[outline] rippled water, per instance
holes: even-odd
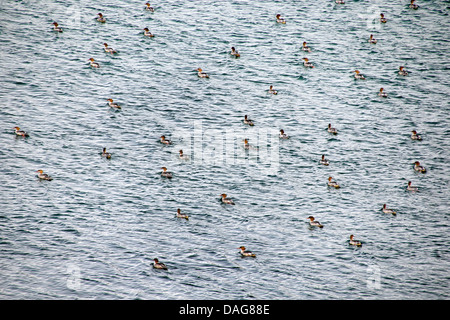
[[[0,195],[0,298],[9,299],[449,299],[449,123],[449,1],[419,1],[419,10],[408,10],[408,1],[348,1],[343,6],[330,1],[164,1],[152,3],[155,13],[143,11],[145,1],[0,1]],[[243,245],[257,254],[257,259],[242,259],[236,248]],[[155,270],[150,266],[156,256],[168,265],[169,271]],[[306,218],[312,215],[324,225],[324,229],[310,229]],[[223,192],[235,200],[236,206],[223,206],[218,199]],[[350,233],[364,242],[361,249],[347,245]],[[333,176],[342,186],[337,191],[326,186],[327,176]],[[54,181],[39,181],[35,175],[38,168],[51,175]],[[380,212],[383,202],[398,210],[396,217]],[[416,173],[411,166],[416,159],[429,170],[426,174]],[[30,133],[30,138],[14,138],[14,125]],[[163,165],[175,174],[172,180],[162,179],[159,174]],[[412,141],[408,135],[415,128],[423,135],[423,141]],[[408,180],[421,189],[416,194],[404,191]],[[368,80],[354,81],[352,71],[359,68]],[[105,102],[110,97],[123,108],[113,112]],[[194,70],[200,67],[211,75],[209,79],[199,79]],[[256,122],[254,127],[244,127],[242,120],[245,113]],[[176,157],[181,147],[192,159],[182,162]],[[190,216],[188,221],[175,218],[177,207]],[[104,41],[119,52],[114,56],[103,51]],[[244,150],[241,143],[244,138],[260,149]],[[307,56],[316,68],[304,69],[301,58]],[[330,122],[340,133],[331,137],[325,129]],[[175,143],[164,147],[158,139],[164,134]],[[104,146],[113,156],[109,161],[98,155]],[[396,74],[401,64],[411,73],[405,78]],[[317,164],[323,153],[332,163],[327,167]],[[51,22],[58,21],[64,33],[53,33]],[[232,45],[242,54],[238,60],[228,54]],[[291,138],[279,141],[276,134],[282,128]],[[274,22],[277,12],[287,19],[285,26]],[[92,56],[102,68],[91,69],[87,61]],[[299,49],[305,40],[313,51],[307,54]],[[102,11],[108,22],[100,24],[94,18]],[[384,11],[388,22],[381,26],[376,19]],[[151,39],[142,35],[145,26],[156,35]],[[378,98],[378,88],[384,87],[389,98]],[[279,91],[276,96],[266,94],[270,84]],[[366,42],[371,33],[379,42],[375,45]]]

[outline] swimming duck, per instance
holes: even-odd
[[[151,7],[150,3],[147,2],[145,5],[146,5],[145,10],[152,12],[154,12],[154,9],[155,8]]]
[[[383,97],[387,97],[387,93],[385,91],[384,93],[384,88],[380,88],[378,95],[378,96]]]
[[[269,88],[268,93],[271,94],[277,95],[277,90],[274,90],[272,84]]]
[[[355,79],[365,80],[365,78],[363,74],[361,74],[359,70],[356,70],[354,71],[355,75],[354,74]]]
[[[361,241],[357,240],[355,240],[353,235],[350,235],[350,237],[349,244],[351,245],[358,246],[362,246],[362,245]]]
[[[330,177],[329,176],[328,181],[327,183],[329,187],[333,187],[337,189],[341,187],[340,186],[335,180],[334,181],[332,177]]]
[[[236,51],[234,47],[231,47],[231,51],[230,54],[235,57],[237,58],[241,56],[240,55],[237,50]]]
[[[102,13],[98,13],[96,20],[102,23],[105,23],[106,21],[106,19],[104,18]]]
[[[311,221],[309,221],[310,226],[316,227],[323,228],[323,226],[319,221],[315,220],[316,219],[312,216],[310,216],[307,218]]]
[[[411,138],[413,140],[422,140],[422,138],[420,134],[418,134],[416,130],[412,130],[411,133],[412,131]]]
[[[112,48],[107,46],[109,45],[106,43],[102,44],[104,45],[104,48],[105,52],[113,54],[114,54],[118,53]]]
[[[404,71],[404,67],[402,66],[400,66],[399,69],[398,74],[403,76],[407,76],[408,74],[408,73],[405,69]]]
[[[242,247],[237,248],[241,250],[240,253],[242,257],[256,257],[256,254],[252,253],[251,251],[247,250],[246,249],[244,246],[240,246]]]
[[[172,144],[171,140],[166,139],[164,135],[163,134],[160,138],[160,142],[163,144],[169,145]]]
[[[335,3],[338,4],[345,4],[345,1],[343,0],[335,0]]]
[[[225,194],[221,194],[221,199],[222,203],[228,204],[235,205],[235,204],[231,198],[227,198],[227,195]]]
[[[407,186],[406,189],[408,191],[418,191],[418,187],[414,186],[411,185],[411,181],[409,181]]]
[[[303,64],[305,67],[314,68],[314,66],[310,61],[309,63],[309,59],[305,57],[306,58],[301,58],[304,60]]]
[[[282,139],[289,139],[289,136],[285,133],[283,129],[280,130],[279,138]]]
[[[63,29],[60,27],[59,27],[57,22],[53,22],[54,27],[53,30],[59,32],[63,32]]]
[[[113,102],[113,99],[107,99],[108,103],[108,105],[112,108],[117,109],[121,109],[121,108],[118,104]]]
[[[39,173],[38,174],[37,177],[42,180],[46,180],[50,181],[54,179],[53,178],[47,174],[43,173],[43,170],[39,170],[35,171]]]
[[[414,170],[422,173],[426,173],[426,168],[422,166],[421,166],[419,161],[415,161],[414,166]]]
[[[198,70],[198,77],[203,78],[209,78],[209,75],[207,73],[203,72],[204,71],[200,68],[196,69],[197,72]]]
[[[386,23],[387,21],[387,19],[385,18],[383,13],[381,13],[380,16],[380,22],[382,23]]]
[[[369,39],[368,42],[374,44],[378,43],[377,42],[377,41],[374,37],[373,39],[373,35],[371,34]]]
[[[27,137],[29,136],[28,133],[22,130],[20,130],[20,127],[14,127],[15,131],[15,134],[18,136]]]
[[[244,124],[246,124],[250,126],[254,126],[253,120],[248,119],[248,117],[246,114],[244,117],[243,123],[244,121]]]
[[[337,135],[338,133],[337,129],[330,126],[332,125],[330,123],[327,128],[327,131],[332,134]]]
[[[386,206],[386,204],[384,204],[381,210],[382,210],[383,213],[396,215],[396,212],[392,209],[388,209]]]
[[[100,68],[100,67],[99,63],[95,62],[96,61],[92,58],[89,59],[90,63],[90,66],[94,68]]]
[[[177,209],[177,218],[183,218],[187,220],[189,220],[189,219],[188,215],[182,214],[181,215],[181,210],[179,209]]]
[[[179,158],[183,160],[188,160],[189,158],[189,156],[183,153],[183,150],[179,150]]]
[[[325,159],[325,155],[322,155],[321,160],[318,162],[321,164],[327,166],[329,165],[329,163],[328,159]]]
[[[153,268],[158,269],[168,270],[167,266],[164,263],[160,262],[159,261],[157,258],[153,258],[154,262],[153,264],[152,262]]]
[[[284,18],[282,18],[280,14],[277,14],[276,17],[276,22],[278,23],[285,24],[286,22]]]
[[[415,1],[416,0],[411,0],[409,7],[409,8],[417,10],[419,7],[420,6],[414,3]]]
[[[154,37],[154,35],[150,32],[148,28],[144,28],[143,31],[144,29],[144,36],[150,37]]]
[[[302,49],[303,51],[307,52],[311,52],[311,51],[310,47],[308,47],[306,42],[303,42]]]
[[[111,159],[111,154],[107,152],[106,153],[106,149],[104,146],[101,156],[106,158],[107,159]]]
[[[161,171],[161,176],[164,177],[168,178],[172,178],[172,173],[167,171],[167,168],[166,167],[162,167],[160,168],[164,171],[162,173]]]

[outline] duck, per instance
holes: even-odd
[[[118,52],[116,51],[112,48],[107,46],[109,45],[106,43],[102,44],[104,45],[104,48],[105,52],[113,54],[115,54]]]
[[[106,21],[106,19],[104,18],[102,13],[98,13],[96,20],[102,23],[105,23]]]
[[[377,42],[377,41],[374,37],[373,39],[373,34],[371,34],[369,39],[368,42],[374,44],[378,43]]]
[[[378,95],[378,96],[383,97],[387,97],[387,93],[385,91],[384,93],[384,88],[380,88]]]
[[[29,136],[28,133],[20,129],[20,127],[16,127],[18,126],[14,127],[16,136],[27,137]]]
[[[241,56],[240,55],[239,52],[234,48],[236,47],[231,47],[231,50],[230,55],[231,55],[237,58]]]
[[[335,180],[334,181],[332,177],[330,177],[329,176],[328,181],[327,183],[329,187],[333,187],[337,189],[341,187],[340,186]]]
[[[100,68],[100,67],[99,63],[95,62],[94,58],[90,58],[89,60],[90,62],[90,66],[94,68]]]
[[[170,178],[168,179],[172,178],[172,173],[167,171],[167,168],[166,167],[162,167],[160,168],[164,171],[162,173],[161,171],[161,176],[163,177]]]
[[[410,8],[416,10],[419,8],[419,5],[418,5],[414,3],[415,1],[416,0],[411,0],[409,7]]]
[[[253,120],[248,119],[248,117],[246,114],[244,117],[243,123],[244,121],[244,124],[246,124],[250,126],[254,126],[254,124]]]
[[[307,42],[304,41],[302,45],[302,50],[306,52],[311,52],[311,51],[310,47],[307,46]]]
[[[358,240],[356,240],[354,239],[354,235],[350,235],[349,245],[350,243],[350,245],[359,246],[359,247],[362,246],[362,242]]]
[[[279,138],[282,139],[289,139],[289,136],[285,133],[283,129],[280,130]]]
[[[382,210],[383,213],[396,215],[396,211],[392,209],[388,209],[386,206],[388,205],[384,204],[381,210]]]
[[[121,109],[121,108],[118,104],[113,102],[113,99],[107,99],[108,103],[108,105],[112,108],[117,109]]]
[[[144,5],[146,5],[145,10],[152,12],[154,12],[154,8],[152,7],[151,6],[149,2],[148,2]]]
[[[144,28],[143,31],[144,29],[144,36],[150,37],[154,37],[154,35],[150,32],[148,28]]]
[[[409,181],[408,182],[406,189],[407,191],[411,191],[416,192],[414,191],[419,191],[419,188],[415,186],[412,186],[411,183],[413,182]]]
[[[272,84],[269,88],[268,93],[270,94],[277,95],[278,91],[277,93],[277,90],[274,90]]]
[[[181,214],[181,210],[179,209],[177,209],[177,215],[176,213],[177,218],[182,218],[188,220],[189,220],[189,219],[188,215],[184,214]]]
[[[166,139],[166,138],[163,134],[160,138],[160,142],[163,144],[169,145],[172,144],[171,140]]]
[[[203,72],[202,68],[197,68],[196,71],[198,71],[198,77],[203,78],[209,78],[209,75],[207,73]]]
[[[226,194],[221,194],[221,199],[222,203],[233,205],[235,205],[234,201],[230,198],[228,198]]]
[[[356,70],[354,71],[355,75],[354,74],[355,79],[365,80],[365,76],[362,74],[361,74],[359,70]]]
[[[63,29],[60,27],[59,26],[57,22],[53,22],[52,24],[54,25],[53,30],[57,32],[63,32]]]
[[[323,228],[323,226],[319,221],[315,220],[316,219],[312,216],[310,216],[307,218],[311,221],[309,221],[310,226],[316,227]]]
[[[380,22],[382,23],[386,23],[387,21],[387,19],[385,18],[383,13],[381,13],[380,16]]]
[[[412,130],[411,133],[412,133],[411,135],[411,139],[414,140],[422,140],[422,138],[420,134],[418,134],[416,130]]]
[[[345,4],[345,1],[343,0],[335,0],[335,3],[338,4]]]
[[[322,155],[321,160],[318,162],[321,164],[327,166],[329,165],[329,160],[325,158],[325,155]]]
[[[419,161],[415,161],[414,166],[414,170],[422,173],[426,173],[426,168],[422,166],[421,166]]]
[[[255,256],[257,255],[252,252],[248,250],[245,250],[247,249],[243,246],[239,246],[241,247],[237,248],[241,250],[240,253],[242,257],[257,257]]]
[[[43,173],[43,170],[38,170],[35,172],[38,172],[37,177],[42,180],[46,180],[49,181],[53,180],[53,178],[47,174]]]
[[[286,22],[284,18],[282,18],[280,14],[277,14],[276,17],[276,21],[277,23],[286,24]]]
[[[183,153],[183,150],[179,150],[179,158],[183,160],[189,160],[189,156]]]
[[[338,133],[337,129],[332,127],[331,128],[331,124],[328,124],[327,131],[332,134],[337,135]]]
[[[402,66],[400,66],[399,69],[398,74],[403,76],[407,76],[408,74],[408,73],[405,69],[404,71],[404,67]]]
[[[168,270],[167,266],[164,263],[160,262],[159,261],[157,258],[153,258],[154,262],[153,264],[152,262],[153,268],[158,269]]]
[[[306,58],[301,58],[304,60],[303,64],[305,67],[314,68],[314,66],[310,61],[309,63],[309,59],[305,57]]]
[[[111,154],[107,152],[106,151],[106,147],[104,147],[102,151],[101,156],[106,158],[107,159],[111,159]]]

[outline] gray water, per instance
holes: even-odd
[[[330,1],[156,1],[154,14],[143,10],[145,1],[0,1],[0,286],[1,299],[449,299],[449,152],[450,148],[449,63],[449,1],[417,1],[420,10],[409,10],[407,1],[348,1],[343,6]],[[242,245],[256,253],[257,258],[241,258],[237,248]],[[311,228],[306,220],[311,214],[325,226],[321,229]],[[169,267],[168,271],[151,269],[155,256]],[[35,173],[40,168],[55,180],[40,182]],[[326,182],[330,175],[342,185],[340,189],[328,189]],[[413,163],[417,160],[428,169],[426,175],[413,171]],[[15,125],[30,133],[27,139],[14,137]],[[224,206],[218,199],[225,192],[237,204]],[[379,211],[384,203],[398,211],[396,217]],[[160,178],[162,165],[175,174],[171,180]],[[364,242],[362,247],[348,246],[349,234]],[[200,67],[211,75],[209,79],[198,79],[195,69]],[[109,97],[122,106],[120,111],[111,110],[106,101]],[[241,122],[245,113],[256,122],[254,127],[247,127]],[[421,132],[424,141],[410,140],[410,130]],[[119,52],[114,56],[103,51],[104,41]],[[173,140],[173,145],[165,146],[158,141],[162,134]],[[419,192],[405,192],[408,180],[419,187]],[[337,137],[326,133],[328,122],[339,130]],[[176,157],[180,148],[192,158],[182,162]],[[308,69],[302,66],[302,58],[307,56],[316,68]],[[246,138],[258,149],[244,150],[241,141]],[[190,216],[189,220],[175,218],[177,207]],[[242,54],[239,60],[228,55],[232,45]],[[352,78],[356,68],[367,77],[363,82]],[[113,155],[110,161],[99,156],[103,146]],[[328,167],[317,164],[323,153],[331,161]],[[280,141],[276,134],[282,128],[291,138]],[[99,11],[108,19],[104,25],[94,19]],[[59,34],[51,30],[54,20],[65,30]],[[101,69],[90,69],[88,59],[94,57]],[[376,19],[382,11],[389,21],[382,26]],[[396,73],[402,64],[410,74],[404,78]],[[300,51],[303,40],[312,48],[311,54]],[[142,36],[144,26],[156,35],[152,39]],[[283,25],[274,22],[278,12],[288,21]],[[387,99],[376,96],[380,86],[388,93]],[[270,84],[279,91],[277,96],[266,93]],[[367,43],[370,33],[378,40],[377,44]]]

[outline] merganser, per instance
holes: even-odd
[[[147,2],[145,5],[146,5],[145,10],[152,12],[154,12],[154,8],[149,5],[151,4]]]
[[[150,37],[154,37],[154,35],[150,32],[148,28],[144,28],[143,31],[144,29],[144,36]]]
[[[285,134],[283,129],[282,128],[280,131],[279,138],[282,139],[289,139],[289,137],[286,133]]]
[[[408,74],[408,73],[405,69],[404,71],[404,67],[402,66],[400,66],[399,69],[398,74],[403,76],[407,76]]]
[[[167,266],[164,263],[160,262],[159,261],[157,258],[153,258],[154,262],[153,264],[152,262],[153,268],[158,269],[168,270]]]
[[[329,164],[329,162],[326,158],[325,160],[325,155],[322,155],[322,157],[319,163],[323,165],[328,166]]]
[[[188,160],[189,158],[189,156],[184,154],[183,151],[184,150],[179,150],[179,158],[183,160]]]
[[[237,58],[241,56],[240,55],[237,50],[236,51],[234,47],[231,47],[231,51],[230,54],[235,57]]]
[[[316,219],[312,216],[309,216],[308,219],[310,220],[309,223],[311,226],[316,227],[323,228],[323,226],[322,223],[321,225],[319,221],[315,220]]]
[[[39,173],[38,174],[37,177],[42,180],[46,180],[50,181],[54,179],[53,178],[47,174],[43,173],[43,170],[39,170],[35,171]]]
[[[278,23],[285,24],[286,22],[284,18],[283,17],[282,19],[280,14],[277,14],[276,17],[276,22]]]
[[[221,194],[221,199],[222,203],[228,204],[235,205],[235,204],[231,198],[227,198],[227,195],[225,194]]]
[[[20,127],[14,127],[15,131],[15,134],[18,136],[27,137],[29,136],[28,133],[22,130],[20,130]]]
[[[385,91],[384,93],[384,88],[380,88],[378,95],[378,96],[383,97],[387,97],[387,93]]]
[[[377,42],[377,41],[374,37],[373,39],[373,35],[371,34],[369,39],[368,42],[374,44],[378,43]]]
[[[418,187],[414,186],[411,185],[411,181],[409,181],[407,186],[406,189],[408,191],[418,191]]]
[[[106,43],[102,44],[104,45],[104,48],[105,52],[113,54],[114,54],[118,53],[112,48],[107,46],[109,45]]]
[[[411,0],[409,7],[409,8],[417,10],[419,7],[420,6],[414,3],[415,1],[416,0]]]
[[[244,118],[243,122],[245,123],[243,124],[248,124],[250,126],[254,126],[253,120],[248,119],[247,115],[245,115]]]
[[[387,21],[387,19],[385,18],[383,13],[381,13],[380,16],[380,22],[382,23],[386,23]]]
[[[277,91],[273,89],[273,88],[272,84],[269,88],[268,93],[272,94],[277,95]]]
[[[240,246],[242,247],[237,248],[241,250],[240,253],[242,257],[256,257],[256,254],[252,253],[251,251],[247,250],[246,249],[244,246]]]
[[[96,20],[102,23],[105,23],[106,21],[106,19],[104,18],[102,13],[98,13]]]
[[[416,130],[412,130],[411,133],[412,131],[411,138],[413,140],[422,140],[422,139],[421,135],[418,134]]]
[[[415,161],[414,166],[414,170],[422,173],[426,173],[426,168],[422,166],[421,166],[419,161]]]
[[[167,168],[166,167],[162,167],[160,168],[164,171],[162,173],[161,171],[161,176],[168,178],[172,178],[172,173],[167,171]]]
[[[93,58],[91,58],[89,60],[90,62],[90,66],[94,68],[100,68],[100,65],[96,62],[95,62]]]
[[[311,51],[310,47],[308,47],[306,42],[303,42],[302,49],[303,51],[307,52],[311,52]]]
[[[251,147],[249,144],[247,139],[244,139],[244,148],[246,149],[250,149]]]
[[[184,214],[181,214],[181,210],[179,209],[177,209],[177,218],[183,218],[187,220],[189,220],[189,219],[188,215]]]
[[[113,102],[113,99],[107,99],[108,103],[108,104],[111,108],[120,109],[122,108],[118,105],[119,104]]]
[[[172,144],[171,140],[166,139],[164,135],[163,134],[160,138],[160,142],[164,144],[168,145]]]
[[[207,73],[203,72],[204,71],[200,68],[196,69],[197,72],[198,70],[198,77],[203,78],[209,78],[209,75]]]
[[[359,70],[356,70],[354,71],[355,75],[354,74],[355,79],[358,79],[365,80],[365,79],[364,75],[361,74]]]
[[[386,204],[384,204],[381,210],[382,210],[383,213],[396,215],[396,212],[394,210],[390,209],[389,210],[386,206]]]
[[[335,0],[335,3],[338,4],[345,4],[345,1],[343,0]]]
[[[111,154],[107,152],[106,153],[106,149],[104,146],[101,156],[106,158],[107,159],[111,159]]]
[[[59,27],[57,22],[53,22],[54,27],[53,30],[59,32],[63,32],[63,29],[60,27]]]
[[[303,64],[305,67],[314,68],[314,66],[310,61],[309,63],[309,59],[305,57],[306,58],[301,58],[304,60]]]
[[[362,245],[361,241],[357,240],[354,240],[354,236],[352,235],[350,235],[350,237],[349,244],[351,245],[358,246],[362,246]]]
[[[328,183],[327,183],[329,187],[333,187],[337,189],[341,187],[340,186],[336,181],[332,180],[334,178],[330,177],[328,179]]]
[[[331,127],[331,124],[329,124],[327,130],[329,133],[336,135],[338,134],[338,132],[336,128]]]

